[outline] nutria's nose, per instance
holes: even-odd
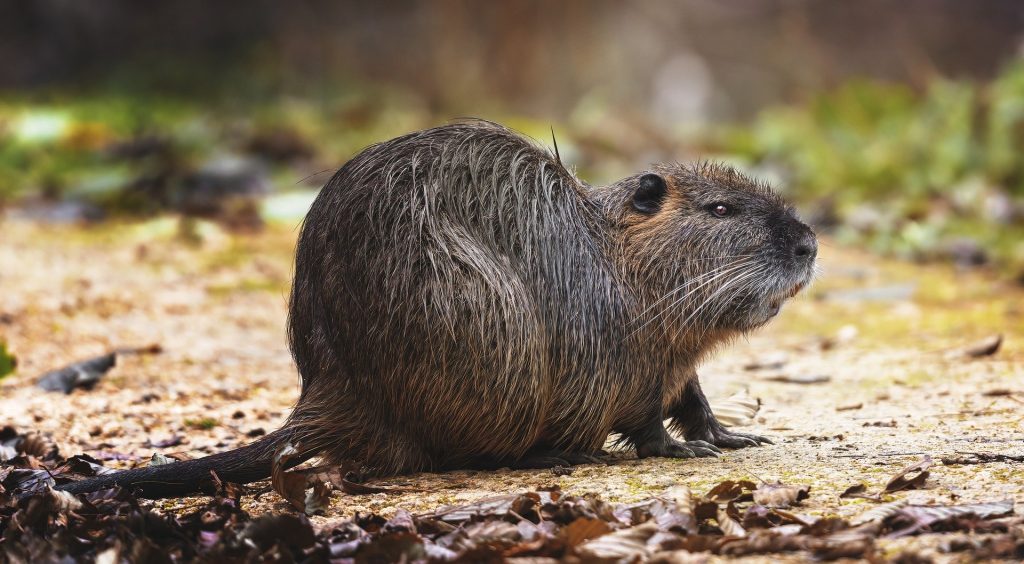
[[[793,251],[796,258],[806,260],[812,260],[816,257],[817,247],[817,243],[816,238],[813,233],[808,230],[801,238],[794,247]]]

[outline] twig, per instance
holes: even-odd
[[[1011,455],[995,453],[963,452],[958,450],[958,454],[967,455],[963,457],[942,457],[941,460],[944,465],[962,465],[981,464],[993,462],[1024,462],[1024,455]]]
[[[883,457],[900,456],[925,455],[925,452],[891,452],[889,453],[876,453],[854,454],[840,454],[832,455],[833,458],[865,458],[871,456]]]

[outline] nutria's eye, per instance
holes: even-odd
[[[719,203],[708,206],[709,211],[714,215],[718,217],[726,217],[733,214],[733,209],[729,206],[725,204]]]
[[[661,205],[667,191],[667,186],[665,181],[660,175],[649,173],[640,177],[638,187],[634,194],[632,203],[634,208],[638,211],[645,214],[652,214],[656,212],[660,209]]]

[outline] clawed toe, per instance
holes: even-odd
[[[691,456],[700,457],[716,457],[723,452],[714,445],[704,441],[697,440],[678,443],[673,447],[684,449],[693,452]]]
[[[730,448],[740,448],[761,446],[763,444],[774,444],[770,439],[756,435],[730,432],[726,431],[715,435],[714,442],[718,446]]]

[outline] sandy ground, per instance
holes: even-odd
[[[952,503],[1012,499],[1024,504],[1024,463],[944,465],[940,457],[970,453],[1024,454],[1024,288],[983,273],[889,262],[827,243],[821,249],[822,277],[810,291],[790,302],[772,325],[722,351],[701,370],[702,382],[712,400],[744,389],[764,403],[753,424],[741,430],[774,437],[776,445],[728,452],[716,460],[627,459],[610,466],[582,466],[566,477],[547,471],[460,472],[407,476],[381,482],[415,488],[415,494],[335,495],[329,515],[313,518],[324,525],[367,511],[389,514],[400,506],[416,512],[505,492],[517,492],[555,484],[572,493],[597,492],[607,500],[626,502],[647,498],[673,484],[686,484],[699,493],[725,479],[759,479],[812,486],[803,511],[815,515],[855,515],[874,502],[837,496],[857,482],[880,490],[892,474],[927,454],[937,461],[925,488],[888,496],[916,503]],[[278,426],[297,396],[298,380],[283,337],[295,228],[274,227],[259,235],[234,237],[202,224],[199,242],[182,243],[173,218],[144,223],[86,230],[11,222],[0,224],[0,335],[19,359],[19,372],[0,381],[0,423],[50,434],[66,455],[85,452],[122,468],[146,462],[155,451],[196,456],[231,448]],[[32,384],[42,372],[119,347],[161,344],[162,354],[124,358],[95,389],[64,395],[44,392]],[[967,360],[957,349],[998,333],[1004,335],[1003,347],[993,356]],[[292,510],[272,491],[247,501],[253,513]],[[891,551],[906,545],[939,546],[939,534],[891,543]],[[781,368],[749,370],[750,363],[784,359]],[[196,500],[158,501],[167,510],[180,510]],[[818,383],[778,382],[775,376],[828,379]]]

